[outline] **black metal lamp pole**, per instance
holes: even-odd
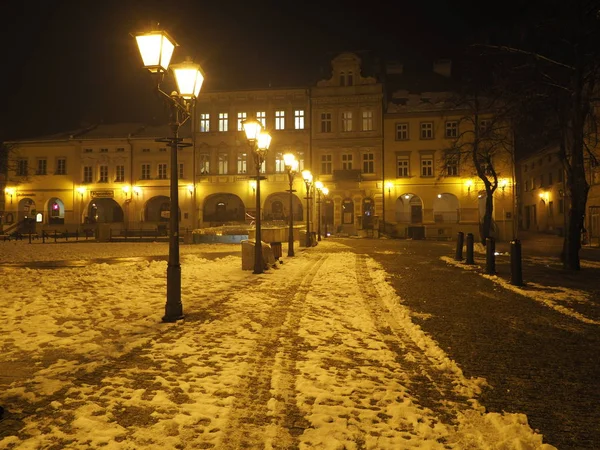
[[[295,172],[293,171],[291,166],[288,166],[289,192],[290,193],[289,200],[289,221],[288,244],[288,257],[292,257],[295,256],[294,249],[294,243],[293,210],[293,192],[296,192],[293,189],[293,181]]]
[[[323,240],[321,238],[321,189],[317,189],[317,211],[318,215],[317,236],[317,240],[319,241]]]
[[[262,252],[261,220],[260,203],[260,180],[261,182],[260,170],[262,163],[260,155],[253,148],[256,166],[256,233],[255,252],[254,250],[255,257],[253,274],[260,274],[264,273],[264,262]]]
[[[310,190],[312,183],[312,174],[307,171],[303,171],[303,178],[305,183],[306,189],[306,215],[307,219],[306,228],[306,247],[311,247],[310,224]]]

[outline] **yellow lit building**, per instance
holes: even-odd
[[[324,232],[341,235],[378,236],[380,229],[399,237],[452,239],[458,231],[478,233],[482,209],[481,185],[471,166],[461,163],[450,167],[443,157],[463,111],[450,110],[444,100],[448,89],[439,87],[450,76],[448,62],[436,63],[430,75],[437,82],[423,88],[411,86],[403,77],[397,77],[398,84],[387,81],[400,74],[397,67],[384,76],[354,53],[343,53],[331,60],[331,73],[313,86],[201,93],[193,111],[193,127],[189,120],[179,132],[188,146],[178,149],[180,227],[183,231],[231,223],[250,224],[256,216],[255,193],[256,166],[240,125],[244,119],[254,117],[261,121],[273,138],[261,172],[261,212],[263,221],[285,224],[289,217],[289,185],[282,154],[292,151],[300,162],[299,171],[311,169],[315,181],[321,181],[329,190],[328,196],[310,192],[311,228],[315,232],[319,215]],[[0,225],[5,233],[24,221],[34,221],[36,231],[109,228],[114,231],[129,229],[166,229],[169,215],[169,146],[156,140],[170,136],[169,127],[149,127],[136,124],[98,125],[69,134],[10,142],[12,163],[4,191],[5,206]],[[513,184],[511,162],[500,159],[494,162],[502,186],[494,195],[494,231],[501,240],[511,236],[513,224]],[[293,214],[297,225],[306,220],[306,187],[299,173],[293,183]]]

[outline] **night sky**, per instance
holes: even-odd
[[[172,61],[179,62],[189,55],[203,66],[206,76],[205,90],[231,89],[273,86],[305,86],[329,75],[329,60],[340,51],[375,51],[385,57],[408,62],[450,56],[461,44],[477,35],[485,24],[498,19],[499,14],[486,11],[486,6],[476,2],[447,2],[443,1],[397,2],[391,7],[388,2],[369,1],[361,9],[352,2],[310,2],[266,1],[250,2],[189,0],[53,1],[40,2],[2,2],[2,13],[5,18],[1,33],[6,49],[3,53],[2,112],[0,140],[33,137],[76,128],[82,125],[102,121],[109,123],[122,121],[165,122],[167,117],[161,102],[153,93],[153,80],[141,66],[141,60],[131,33],[146,29],[153,22],[159,22],[179,43]]]

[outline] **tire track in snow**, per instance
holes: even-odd
[[[296,364],[297,356],[302,347],[299,342],[298,331],[304,303],[312,282],[329,255],[318,255],[318,260],[310,262],[310,267],[288,282],[286,286],[277,293],[279,300],[270,313],[268,321],[263,326],[260,339],[256,347],[256,356],[239,387],[226,428],[223,432],[222,449],[263,448],[267,440],[274,449],[287,449],[298,448],[298,438],[309,425],[296,405],[295,381],[297,373]]]

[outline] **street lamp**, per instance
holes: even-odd
[[[171,137],[155,141],[169,143],[171,148],[170,166],[170,214],[169,237],[169,253],[167,271],[167,297],[163,322],[174,322],[184,317],[181,299],[181,269],[179,255],[179,214],[177,149],[188,145],[182,143],[179,134],[179,129],[191,116],[191,105],[199,94],[204,78],[201,67],[188,59],[184,63],[170,65],[170,61],[177,44],[165,31],[153,31],[145,33],[139,33],[135,36],[142,59],[144,67],[152,73],[158,75],[156,88],[170,108],[170,119]],[[170,95],[163,91],[160,86],[169,67],[173,73],[179,91],[173,91]]]
[[[315,184],[315,188],[317,192],[317,211],[318,215],[317,236],[317,240],[319,241],[323,240],[321,238],[321,194],[323,191],[323,189],[326,189],[321,181],[316,181]]]
[[[288,257],[295,256],[294,252],[294,248],[293,207],[293,192],[296,192],[293,189],[293,183],[294,177],[298,170],[299,164],[294,155],[289,153],[283,155],[284,163],[285,168],[288,174],[289,186],[289,220],[288,253]]]
[[[261,168],[266,156],[271,140],[270,134],[263,130],[262,123],[254,119],[246,119],[242,124],[250,148],[253,155],[256,168],[256,233],[254,270],[253,274],[262,274],[264,271],[264,263],[262,253],[261,221],[260,204],[260,181],[262,178],[260,174]]]
[[[306,188],[306,214],[307,218],[306,231],[306,247],[311,247],[310,224],[310,198],[311,200],[310,193],[310,189],[312,185],[313,179],[312,173],[308,170],[303,170],[302,175]]]
[[[329,193],[329,189],[327,187],[323,187],[321,190],[321,191],[323,195],[326,199]],[[328,235],[328,231],[327,226],[328,218],[329,217],[325,216],[325,230],[324,237],[327,237]],[[327,202],[326,203],[327,205]]]

